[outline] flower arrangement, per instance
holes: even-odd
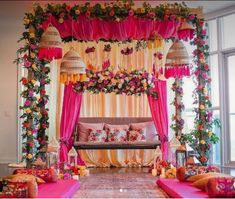
[[[83,92],[86,90],[95,94],[97,94],[101,92],[108,93],[114,92],[116,94],[137,95],[138,96],[142,94],[143,93],[145,93],[154,97],[155,98],[157,98],[157,94],[154,90],[154,77],[146,71],[142,70],[137,70],[131,71],[129,74],[126,70],[119,71],[115,74],[112,70],[110,66],[109,68],[105,69],[107,70],[94,72],[90,70],[87,70],[86,72],[88,79],[88,81],[80,82],[75,83],[74,88],[77,92]]]

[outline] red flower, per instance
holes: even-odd
[[[71,6],[69,5],[68,6],[67,4],[66,9],[68,12],[71,8]]]
[[[201,124],[198,125],[198,130],[203,130],[203,125]]]
[[[115,14],[115,11],[112,9],[109,14],[112,18]]]
[[[90,13],[91,15],[90,11],[88,11],[85,13],[86,17],[90,17]]]
[[[44,89],[43,88],[40,92],[41,95],[45,95],[46,94],[46,90]]]
[[[204,26],[204,22],[202,21],[200,21],[199,24],[199,26],[203,27]]]
[[[42,128],[46,129],[47,127],[48,126],[44,123],[42,123]]]
[[[48,112],[47,111],[43,111],[42,114],[44,115],[48,115]]]
[[[200,158],[201,162],[207,162],[207,158],[205,156],[201,156]]]
[[[23,85],[26,85],[28,82],[29,81],[25,78],[22,78],[21,80]]]
[[[60,18],[63,18],[65,14],[62,12],[59,14]]]
[[[205,64],[204,67],[205,70],[209,70],[209,65],[207,64]]]
[[[24,122],[23,125],[24,128],[29,128],[30,125],[29,122]]]

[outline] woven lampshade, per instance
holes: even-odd
[[[179,28],[179,30],[194,30],[194,27],[190,24],[185,21],[184,21]]]
[[[58,59],[62,58],[62,42],[59,31],[53,26],[51,25],[49,25],[42,35],[39,45],[39,58],[42,58],[50,60],[54,59]]]
[[[179,39],[187,41],[188,39],[192,39],[194,34],[194,27],[190,24],[185,21],[183,22],[182,23],[177,32],[178,33],[178,37]]]
[[[169,50],[169,51],[166,57],[166,66],[171,66],[188,65],[189,63],[189,57],[186,49],[184,45],[181,41],[177,41],[173,43],[173,44]]]
[[[71,81],[74,82],[81,80],[79,81],[85,81],[86,71],[86,66],[84,62],[82,60],[79,54],[72,48],[64,55],[64,56],[61,63],[61,67],[60,71],[61,77],[61,82],[64,83]]]

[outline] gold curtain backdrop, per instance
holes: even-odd
[[[103,61],[109,59],[111,64],[116,72],[121,69],[131,70],[138,69],[144,69],[151,73],[152,71],[154,56],[153,56],[155,52],[163,52],[163,61],[157,63],[157,67],[164,65],[166,53],[170,46],[171,43],[159,42],[157,46],[152,45],[153,48],[146,48],[137,52],[135,50],[136,42],[123,44],[115,43],[111,44],[111,52],[109,53],[103,51],[105,42],[95,42],[79,43],[74,41],[64,44],[63,49],[63,55],[72,47],[79,53],[86,65],[91,64],[95,67],[96,70],[101,70]],[[151,117],[151,115],[146,95],[136,96],[131,96],[99,93],[101,94],[92,94],[86,91],[83,95],[82,105],[80,115],[80,117]],[[130,166],[147,166],[153,161],[154,155],[154,150],[81,150],[80,154],[82,158],[88,166],[98,166],[102,167],[115,166],[119,167]],[[57,103],[53,106],[57,107],[56,119],[57,123],[56,137],[59,138],[59,125],[62,106],[64,86],[59,83],[59,78],[57,75],[57,79],[51,80],[52,88],[56,87],[52,85],[57,84]],[[134,51],[131,55],[122,55],[121,50],[128,47],[128,48],[132,47]],[[95,46],[95,52],[88,54],[84,53],[87,47],[92,47]],[[57,61],[57,65],[60,66],[61,61]],[[50,130],[51,133],[54,130]]]

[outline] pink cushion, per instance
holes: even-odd
[[[149,122],[135,123],[131,123],[130,125],[130,129],[133,130],[137,130],[146,128],[146,140],[149,141],[156,141],[158,138],[156,129],[153,121]]]
[[[105,129],[108,130],[114,129],[127,130],[129,129],[129,125],[117,125],[105,124]]]
[[[110,131],[109,129],[108,136],[108,142],[123,142],[127,141],[127,130],[121,129],[111,129]]]
[[[213,197],[220,198],[235,198],[235,193],[234,178],[230,177],[214,177],[216,178],[209,179],[209,180],[206,186],[206,190],[209,196],[215,198]]]
[[[129,133],[129,141],[135,142],[136,141],[146,141],[146,129],[144,128],[145,129],[135,130],[130,130]]]
[[[202,191],[195,187],[193,187],[191,182],[180,182],[176,179],[158,179],[156,182],[158,186],[166,192],[170,197],[175,198],[208,198],[208,194],[207,193]]]
[[[79,181],[75,180],[60,180],[55,183],[46,183],[38,186],[38,198],[70,198],[77,192],[80,187],[80,185]]]
[[[103,130],[104,126],[104,123],[85,123],[79,122],[78,127],[78,135],[79,141],[83,141],[86,142],[88,141],[88,137],[90,133],[91,130]]]
[[[88,138],[88,142],[103,142],[107,141],[107,132],[104,130],[91,130],[89,135]]]

